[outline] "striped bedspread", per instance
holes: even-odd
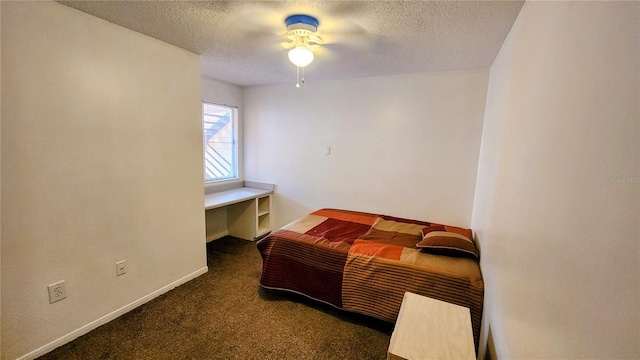
[[[263,264],[260,283],[263,287],[296,292],[345,310],[366,314],[391,322],[396,320],[405,292],[415,293],[470,308],[475,343],[477,350],[483,303],[484,285],[477,260],[429,254],[419,251],[415,246],[421,239],[421,230],[430,223],[373,214],[333,209],[320,209],[289,224],[257,242],[257,246],[263,258]]]

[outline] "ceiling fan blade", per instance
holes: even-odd
[[[365,28],[355,22],[342,20],[335,21],[331,20],[325,23],[319,30],[324,42],[323,46],[327,47],[330,51],[340,56],[348,56],[361,55],[372,50],[374,41],[374,36],[368,32]]]
[[[372,49],[372,44],[369,38],[343,38],[342,41],[339,41],[323,44],[322,47],[334,52],[338,53],[342,53],[346,55],[351,55],[360,54],[368,52]]]
[[[294,43],[289,41],[284,41],[280,43],[281,47],[287,50],[289,50],[293,49],[294,45]]]
[[[232,3],[234,18],[232,21],[236,24],[242,41],[250,41],[253,45],[257,42],[268,42],[276,44],[282,41],[283,23],[279,14],[282,4],[275,2],[252,2],[238,1]]]

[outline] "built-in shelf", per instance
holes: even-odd
[[[271,195],[273,191],[273,185],[245,181],[245,185],[260,186],[255,188],[246,186],[205,194],[206,241],[210,241],[228,235],[248,240],[254,240],[268,234],[271,230]]]
[[[256,237],[259,237],[267,233],[271,230],[270,223],[271,201],[271,195],[266,196],[257,198],[257,220]]]

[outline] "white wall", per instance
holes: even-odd
[[[144,301],[206,270],[202,181],[201,83],[199,56],[52,2],[2,2],[2,129],[1,133],[2,197],[2,250],[2,358],[31,357],[85,332],[114,313]],[[49,305],[46,286],[61,279],[67,280],[67,299]],[[125,258],[129,264],[128,274],[115,278],[115,262]]]
[[[486,289],[484,335],[490,328],[492,357],[503,359],[541,358],[640,358],[640,273],[639,118],[639,9],[639,2],[526,2],[491,69],[472,223],[482,248],[482,266]]]
[[[241,107],[243,102],[242,87],[206,77],[202,77],[202,100],[224,105]]]
[[[245,179],[277,184],[274,202],[275,227],[279,227],[317,208],[333,207],[387,214],[463,226],[470,225],[474,189],[489,70],[475,70],[317,82],[309,81],[298,89],[292,84],[244,88]],[[331,146],[331,155],[323,155],[324,146]]]

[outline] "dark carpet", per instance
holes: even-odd
[[[393,325],[373,318],[342,311],[299,295],[260,288],[259,282],[262,260],[254,242],[228,237],[207,244],[209,272],[151,301],[65,345],[45,355],[39,359],[385,359]]]

